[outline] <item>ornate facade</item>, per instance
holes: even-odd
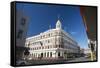
[[[78,55],[80,51],[80,47],[79,47],[77,42],[66,32],[62,29],[62,26],[60,20],[58,20],[56,24],[56,28],[52,29],[50,29],[46,31],[35,36],[30,37],[26,39],[26,41],[25,46],[29,48],[30,49],[29,51],[30,53],[29,58],[34,59],[32,60],[45,59],[67,59],[71,57],[76,57],[77,53]]]

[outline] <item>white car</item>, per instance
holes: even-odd
[[[32,60],[32,58],[27,58],[30,60]]]

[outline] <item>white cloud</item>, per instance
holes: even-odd
[[[69,33],[73,34],[71,35],[76,34],[77,34],[77,32],[73,32],[75,31]]]

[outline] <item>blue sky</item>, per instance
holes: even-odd
[[[29,23],[27,35],[27,37],[29,37],[39,34],[41,32],[43,32],[49,29],[49,26],[51,26],[51,28],[55,28],[56,23],[58,19],[58,15],[60,20],[61,21],[63,30],[64,30],[70,34],[78,43],[82,48],[86,48],[88,47],[87,42],[87,37],[85,29],[82,18],[80,14],[80,11],[78,6],[66,6],[56,5],[52,5],[36,4],[21,3],[17,3],[17,7],[16,5],[17,11],[23,11],[23,15],[24,13],[29,19],[28,23]]]

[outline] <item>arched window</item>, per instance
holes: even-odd
[[[52,57],[52,52],[50,52],[50,57]]]
[[[58,52],[58,58],[60,56],[60,52]]]
[[[44,57],[46,57],[46,51],[44,54]]]
[[[43,57],[43,53],[41,53],[41,59]]]
[[[47,52],[47,57],[49,57],[49,52]]]

